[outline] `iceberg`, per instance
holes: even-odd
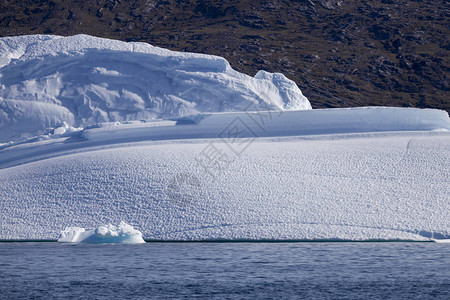
[[[84,127],[103,122],[164,119],[206,112],[241,111],[251,105],[268,110],[296,110],[311,109],[311,105],[294,82],[279,73],[260,71],[253,77],[235,71],[224,58],[210,55],[177,52],[155,47],[145,43],[131,43],[83,35],[65,37],[50,35],[33,35],[0,38],[0,143],[19,140],[55,131],[60,132],[59,126],[64,122],[70,127]]]
[[[289,112],[229,113],[212,114],[194,122],[177,122],[116,124],[85,130],[85,138],[65,138],[12,145],[0,150],[0,239],[52,239],[58,236],[61,224],[79,224],[91,228],[98,226],[92,221],[102,219],[114,224],[130,219],[146,240],[165,241],[242,240],[375,240],[442,241],[450,238],[449,214],[450,120],[445,111],[395,108],[356,108]],[[65,234],[67,242],[96,234],[72,228]]]
[[[100,226],[90,231],[80,227],[69,227],[62,231],[58,240],[58,242],[65,243],[109,243],[132,244],[138,244],[145,243],[142,237],[142,233],[131,226],[122,221],[117,226],[110,224]]]
[[[144,239],[158,241],[251,240],[350,240],[355,241],[394,240],[447,242],[450,238],[449,214],[450,174],[450,120],[447,112],[433,109],[373,107],[313,110],[296,85],[281,74],[260,71],[253,77],[233,71],[224,58],[198,54],[175,52],[140,43],[127,43],[83,35],[64,37],[44,35],[0,38],[0,142],[17,141],[0,145],[0,240],[19,240],[54,239],[60,234],[58,242],[77,243],[143,243]],[[60,233],[61,224],[81,224],[88,229],[70,226]],[[95,220],[106,220],[112,224],[97,227]],[[138,231],[120,220],[132,220]]]

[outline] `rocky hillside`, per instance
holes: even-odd
[[[252,75],[261,69],[273,72],[280,72],[296,82],[315,108],[372,105],[430,107],[450,110],[449,90],[450,6],[446,0],[415,1],[391,0],[372,1],[336,0],[267,0],[261,1],[239,0],[230,1],[224,0],[169,0],[165,1],[149,0],[126,1],[122,0],[26,0],[20,1],[0,0],[0,36],[45,33],[49,34],[70,35],[81,33],[129,41],[142,41],[171,49],[220,55],[226,58],[236,70]]]

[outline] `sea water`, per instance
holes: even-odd
[[[23,298],[84,298],[89,299],[170,298],[239,299],[277,298],[351,299],[355,298],[376,299],[450,299],[450,245],[430,243],[231,243],[151,243],[136,245],[118,245],[62,244],[50,243],[0,243],[0,299]]]

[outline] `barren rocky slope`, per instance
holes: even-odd
[[[130,41],[142,41],[171,49],[219,55],[225,57],[236,70],[252,75],[261,69],[273,72],[280,72],[296,82],[315,108],[373,105],[428,107],[450,110],[448,74],[450,69],[449,58],[450,6],[446,0],[414,1],[386,0],[379,1],[327,0],[203,1],[199,0],[193,1],[171,0],[166,1],[148,0],[127,1],[113,0],[54,0],[50,1],[32,0],[21,1],[1,0],[0,5],[0,36],[43,33],[65,35],[81,33]]]

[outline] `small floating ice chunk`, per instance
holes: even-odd
[[[110,224],[100,226],[96,229],[88,230],[78,227],[68,227],[60,233],[60,236],[57,242],[74,243],[111,243],[134,244],[145,243],[142,237],[142,233],[138,230],[134,229],[133,226],[129,225],[122,221],[117,226]]]

